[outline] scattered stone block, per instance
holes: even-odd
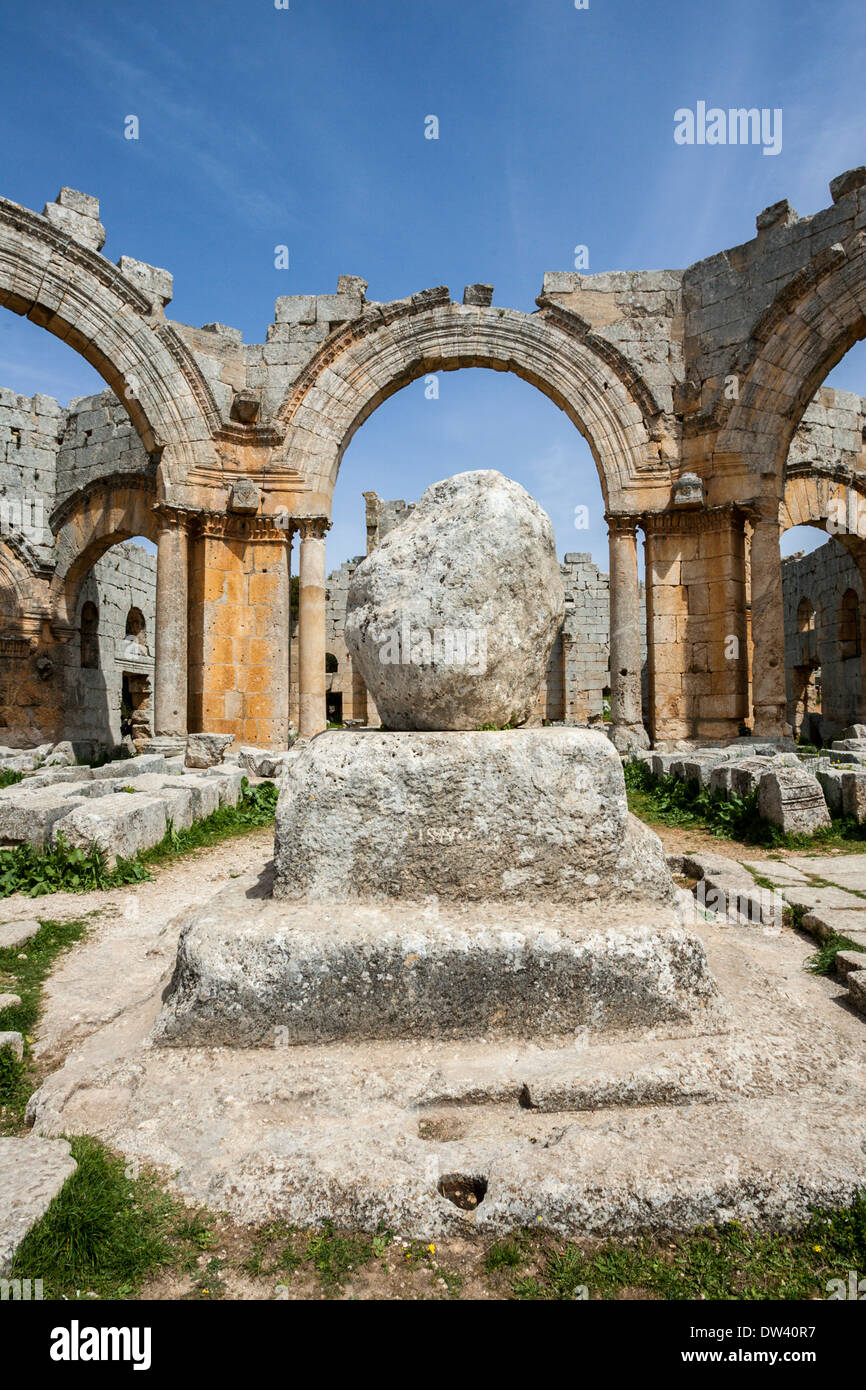
[[[850,972],[846,979],[849,992],[849,1001],[861,1014],[866,1014],[866,970],[861,970]]]
[[[8,1273],[14,1254],[30,1229],[45,1213],[54,1198],[77,1166],[71,1155],[70,1144],[65,1140],[30,1136],[0,1139],[0,1212],[4,1213],[0,1227],[0,1276]]]
[[[45,848],[52,840],[55,827],[78,808],[88,805],[88,799],[76,792],[77,783],[41,789],[31,793],[20,787],[14,795],[0,795],[0,843],[13,844],[29,843],[39,848]]]
[[[69,845],[87,850],[94,844],[101,850],[108,868],[113,868],[118,857],[130,858],[160,842],[166,833],[167,803],[165,799],[141,793],[119,792],[102,797],[94,804],[77,809],[64,819],[63,832]]]
[[[837,952],[835,959],[836,974],[845,980],[853,971],[866,970],[866,953],[848,950]]]
[[[776,760],[776,766],[761,779],[758,791],[758,808],[761,816],[788,834],[812,835],[816,830],[830,826],[831,821],[822,789],[816,778],[798,767],[777,765],[781,760]]]
[[[164,753],[145,753],[135,758],[114,760],[105,764],[101,767],[92,769],[92,779],[97,780],[122,778],[130,779],[152,773],[166,773],[166,759]]]
[[[843,814],[843,797],[842,774],[839,769],[831,768],[819,768],[816,773],[816,777],[823,791],[828,810],[832,818],[837,819],[841,818]]]
[[[21,1006],[21,997],[11,993],[0,993],[0,1010]]]
[[[842,773],[840,778],[842,791],[842,808],[844,816],[850,816],[859,824],[866,822],[866,771],[847,771]]]
[[[234,735],[228,735],[203,732],[189,735],[187,742],[185,763],[187,767],[203,769],[215,766],[221,763],[226,751],[234,741]]]
[[[17,921],[8,922],[0,924],[0,949],[13,949],[24,945],[36,935],[40,929],[40,922],[35,919],[24,919]]]

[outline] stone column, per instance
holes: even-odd
[[[753,510],[750,566],[751,588],[751,624],[754,655],[752,675],[753,735],[760,737],[791,737],[792,732],[787,720],[787,706],[784,617],[780,548],[779,505],[777,499],[767,499]]]
[[[326,644],[326,580],[325,535],[331,524],[325,517],[307,517],[297,519],[297,529],[300,535],[299,574],[299,733],[301,737],[310,737],[327,728],[325,666]]]
[[[154,716],[154,735],[158,738],[185,738],[187,730],[188,668],[188,540],[187,519],[182,513],[167,510],[159,512],[159,529],[157,541],[157,560],[155,628]]]
[[[649,747],[649,740],[642,722],[640,606],[636,540],[637,520],[633,517],[608,515],[610,558],[610,655],[612,740],[621,752],[633,747]]]

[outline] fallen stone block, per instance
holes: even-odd
[[[821,786],[817,779],[799,767],[778,765],[782,759],[777,759],[773,770],[762,776],[758,790],[758,809],[761,816],[787,834],[812,835],[816,830],[831,826],[831,820]]]
[[[9,1048],[18,1060],[23,1060],[24,1050],[24,1042],[22,1034],[16,1031],[0,1031],[0,1052],[5,1048]]]
[[[61,767],[65,766],[70,767],[75,766],[76,758],[72,743],[68,741],[63,741],[56,744],[44,759],[44,766],[49,767],[56,766]]]
[[[244,775],[240,768],[228,768],[222,766],[218,768],[211,768],[206,774],[215,781],[219,789],[219,808],[235,807],[241,798]]]
[[[841,818],[843,814],[843,797],[842,774],[840,770],[833,768],[820,768],[815,775],[823,791],[828,810],[832,818],[837,819]]]
[[[657,753],[653,753],[651,757],[651,765],[653,774],[656,778],[662,779],[670,774],[672,764],[678,760],[678,755],[674,754]]]
[[[51,840],[55,826],[79,808],[87,805],[87,798],[77,793],[77,784],[72,783],[67,786],[50,787],[32,792],[19,789],[17,795],[0,795],[0,844],[12,845],[29,843],[38,848],[45,848]]]
[[[861,1014],[866,1014],[866,969],[850,972],[846,980],[849,992],[849,1001]]]
[[[191,788],[185,785],[184,779],[153,773],[134,779],[135,795],[144,794],[166,801],[166,817],[171,820],[176,830],[190,828],[195,818],[195,800]],[[120,782],[113,785],[115,793],[123,792],[124,788]],[[104,783],[108,788],[112,784]]]
[[[60,784],[90,782],[93,773],[89,766],[59,766],[30,774],[20,786],[28,791]]]
[[[13,949],[24,945],[40,931],[40,922],[35,919],[23,919],[19,921],[8,922],[0,924],[0,949]]]
[[[87,850],[94,845],[102,852],[107,868],[113,869],[119,856],[127,859],[159,843],[166,833],[167,811],[168,807],[166,799],[142,793],[119,792],[100,798],[95,804],[84,806],[72,812],[63,822],[63,833],[69,845]]]
[[[151,773],[166,773],[166,760],[164,755],[159,753],[153,754],[143,754],[134,758],[114,760],[105,764],[101,767],[92,769],[92,778],[97,780],[124,778],[131,779]]]
[[[293,749],[268,750],[245,746],[239,749],[238,763],[243,770],[254,776],[271,780],[282,776]]]
[[[63,1139],[50,1139],[35,1135],[0,1139],[0,1212],[4,1213],[0,1226],[0,1275],[7,1275],[16,1251],[30,1229],[45,1213],[51,1202],[77,1167],[72,1157],[69,1143]]]
[[[186,767],[205,769],[220,764],[228,747],[234,742],[234,735],[202,732],[189,735],[187,740],[185,762]]]
[[[183,789],[191,795],[193,816],[196,821],[204,819],[214,813],[220,806],[221,787],[216,777],[205,772],[185,773],[182,780]]]
[[[845,980],[853,970],[866,970],[866,952],[844,950],[837,952],[835,959],[835,967],[837,975]]]
[[[22,1001],[20,997],[11,993],[0,993],[0,1011],[10,1008],[19,1007]]]
[[[866,771],[846,772],[841,773],[842,803],[842,809],[845,816],[851,817],[859,824],[866,822]]]

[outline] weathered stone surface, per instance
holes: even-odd
[[[88,799],[78,793],[78,783],[40,789],[32,792],[23,787],[9,789],[9,795],[0,795],[0,843],[13,844],[30,843],[41,848],[48,844],[58,823],[66,819],[74,810],[88,805]]]
[[[119,792],[100,798],[96,802],[72,812],[63,822],[63,833],[69,845],[87,850],[94,844],[102,851],[108,868],[114,867],[117,857],[130,858],[137,853],[160,842],[165,835],[167,803],[164,799],[147,794]]]
[[[842,774],[840,770],[835,768],[819,768],[816,773],[816,777],[823,791],[828,810],[832,818],[841,818],[843,814],[843,795]]]
[[[134,758],[114,760],[92,769],[92,780],[100,780],[123,777],[127,780],[152,773],[166,773],[166,757],[160,753],[144,754]]]
[[[866,953],[852,950],[845,950],[836,952],[834,963],[837,975],[842,979],[846,979],[854,971],[866,970]]]
[[[564,617],[564,595],[550,520],[523,488],[492,469],[456,475],[427,489],[417,505],[353,573],[347,608],[345,640],[386,727],[404,730],[470,729],[523,722],[529,717],[544,675],[551,647]]]
[[[226,751],[234,741],[234,734],[203,733],[190,734],[187,740],[185,764],[187,767],[203,769],[218,765],[222,762]]]
[[[846,772],[841,774],[842,802],[842,811],[845,816],[850,816],[859,824],[866,822],[866,771],[860,772]]]
[[[788,766],[777,766],[761,779],[758,791],[758,807],[760,815],[789,834],[813,834],[816,830],[830,826],[831,821],[821,786],[816,779],[802,769]]]
[[[77,1166],[71,1156],[70,1145],[65,1139],[30,1136],[0,1139],[0,1211],[4,1215],[0,1227],[0,1275],[7,1275],[15,1252],[29,1230],[44,1214],[53,1199]],[[33,1271],[32,1277],[39,1277],[43,1271]]]
[[[558,728],[464,733],[330,732],[294,750],[283,781],[276,819],[276,894],[287,897],[339,902],[369,896],[421,898],[433,894],[450,899],[601,901],[637,899],[672,902],[673,884],[658,837],[628,813],[621,762],[607,737],[595,731]]]
[[[290,749],[265,749],[243,746],[238,751],[238,764],[242,771],[260,778],[273,779],[281,776],[288,761],[290,751],[297,738],[297,731],[293,729],[290,738]]]
[[[546,1038],[588,1029],[601,1034],[688,1026],[712,1033],[727,1020],[698,938],[676,926],[671,909],[655,908],[656,923],[647,923],[644,908],[608,907],[603,921],[569,907],[470,909],[453,905],[434,912],[415,905],[351,905],[333,909],[323,918],[321,908],[260,901],[230,890],[190,918],[181,935],[176,968],[154,1036],[173,1045],[250,1047],[367,1039],[493,1037]]]
[[[866,969],[849,972],[846,978],[846,982],[849,992],[849,1002],[861,1013],[866,1014]]]
[[[21,1006],[21,998],[15,994],[7,993],[0,993],[0,1010]]]
[[[40,922],[36,919],[23,919],[17,921],[7,922],[0,924],[0,949],[7,949],[20,947],[24,945],[36,935],[40,929]]]

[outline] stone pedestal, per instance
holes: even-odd
[[[677,922],[674,884],[658,837],[628,813],[621,761],[604,733],[579,729],[548,728],[466,733],[329,732],[297,746],[288,758],[277,814],[275,898],[255,901],[237,887],[192,914],[182,932],[175,972],[154,1038],[169,1045],[252,1047],[415,1038],[553,1038],[587,1030],[600,1035],[706,1033],[724,1025],[724,1013],[699,940]]]
[[[609,739],[601,732],[563,727],[504,731],[429,733],[332,730],[294,752],[283,785],[276,817],[275,896],[313,902],[339,902],[392,898],[421,900],[432,895],[451,901],[555,902],[672,901],[674,890],[659,838],[628,813],[621,763]]]

